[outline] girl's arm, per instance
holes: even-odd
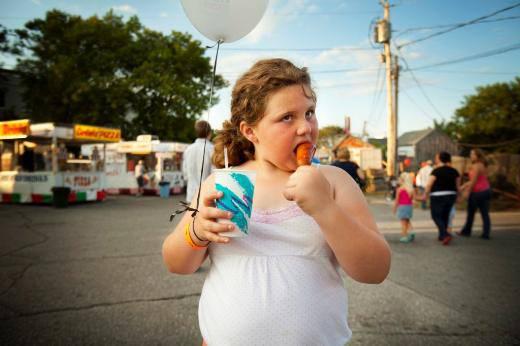
[[[435,176],[430,174],[430,175],[428,178],[424,194],[423,199],[426,200],[428,199],[433,185],[436,179],[436,177]]]
[[[200,241],[197,237],[203,240],[209,240],[221,243],[227,243],[230,239],[218,235],[218,232],[229,231],[232,226],[217,223],[215,218],[231,218],[230,213],[218,209],[214,207],[214,200],[221,197],[221,193],[214,190],[214,180],[212,175],[202,184],[201,197],[201,202],[199,206],[199,213],[196,215],[194,224],[190,211],[185,212],[182,218],[172,233],[168,235],[163,244],[162,253],[164,262],[170,272],[180,274],[190,274],[195,272],[202,264],[207,256],[207,241]],[[189,237],[195,245],[203,248],[195,248],[191,246],[186,238],[186,228],[189,223]],[[195,195],[190,207],[195,208],[197,195]]]
[[[478,163],[473,164],[471,168],[472,174],[470,174],[471,177],[469,181],[463,185],[466,190],[466,191],[470,192],[473,188],[477,181],[478,177],[478,176],[480,173],[480,163],[476,162]]]
[[[304,166],[298,168],[288,181],[284,195],[287,199],[296,201],[300,207],[318,223],[326,240],[344,271],[355,280],[364,283],[380,283],[387,277],[390,267],[391,255],[389,246],[378,230],[375,222],[370,213],[364,196],[352,178],[343,170],[330,166],[322,166],[318,169],[310,166]]]
[[[396,192],[396,196],[394,200],[393,209],[393,213],[395,214],[397,210],[398,206],[399,195],[400,193],[401,188],[398,188]]]

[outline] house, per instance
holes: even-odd
[[[428,128],[422,130],[407,132],[402,134],[398,139],[398,151],[399,161],[402,161],[406,158],[410,158],[411,162],[410,166],[414,169],[418,168],[421,162],[428,160],[433,160],[436,154],[442,151],[446,151],[453,155],[458,155],[458,145],[451,138],[441,131],[436,129]]]
[[[362,170],[371,169],[382,169],[382,153],[381,149],[377,148],[373,145],[359,138],[352,135],[346,135],[341,139],[339,140],[332,150],[333,153],[336,154],[337,150],[344,147],[348,148],[351,156],[351,160],[357,163]]]

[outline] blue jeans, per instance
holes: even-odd
[[[438,229],[439,234],[438,239],[442,240],[449,235],[447,229],[449,222],[449,216],[452,208],[455,203],[456,199],[456,195],[454,193],[453,195],[435,196],[430,196],[430,202],[431,216]]]
[[[480,211],[483,223],[483,232],[482,236],[489,237],[490,233],[491,224],[489,214],[489,208],[491,196],[491,190],[489,189],[484,191],[478,192],[471,192],[469,196],[467,208],[467,215],[465,225],[460,232],[466,235],[470,235],[472,231],[473,222],[475,213],[478,208]]]

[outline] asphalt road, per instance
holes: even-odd
[[[162,264],[161,243],[172,227],[168,220],[170,211],[177,207],[178,198],[170,198],[117,196],[100,203],[89,203],[58,210],[48,206],[0,205],[0,345],[69,345],[73,344],[178,345],[200,345],[197,317],[197,304],[207,267],[191,276],[170,275]],[[520,344],[520,274],[520,213],[499,213],[491,215],[493,222],[499,225],[489,242],[478,238],[478,231],[473,238],[455,239],[449,247],[440,246],[427,212],[416,210],[415,223],[418,235],[414,244],[399,244],[398,225],[392,217],[389,204],[378,198],[369,198],[371,208],[393,251],[391,275],[382,285],[364,285],[345,278],[349,299],[349,322],[354,334],[351,345],[505,345]],[[464,214],[459,211],[456,224],[463,222]]]

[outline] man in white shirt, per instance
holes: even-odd
[[[198,190],[201,177],[201,171],[203,156],[204,142],[206,145],[204,159],[204,167],[202,177],[202,182],[212,173],[212,167],[211,158],[214,150],[214,146],[209,139],[211,135],[211,128],[208,122],[201,120],[195,123],[195,130],[197,137],[194,143],[189,146],[183,153],[183,161],[182,170],[184,178],[187,182],[187,187],[186,200],[190,203],[195,196]]]
[[[418,188],[421,195],[423,195],[425,191],[427,185],[428,179],[433,169],[431,160],[429,160],[425,162],[424,163],[418,172],[416,178],[416,185]],[[421,203],[421,207],[423,210],[427,208],[426,204],[426,200],[422,200]]]
[[[135,177],[137,182],[138,188],[137,196],[141,196],[143,194],[144,190],[144,179],[145,169],[144,165],[143,160],[139,160],[137,165],[135,166],[134,171]]]

